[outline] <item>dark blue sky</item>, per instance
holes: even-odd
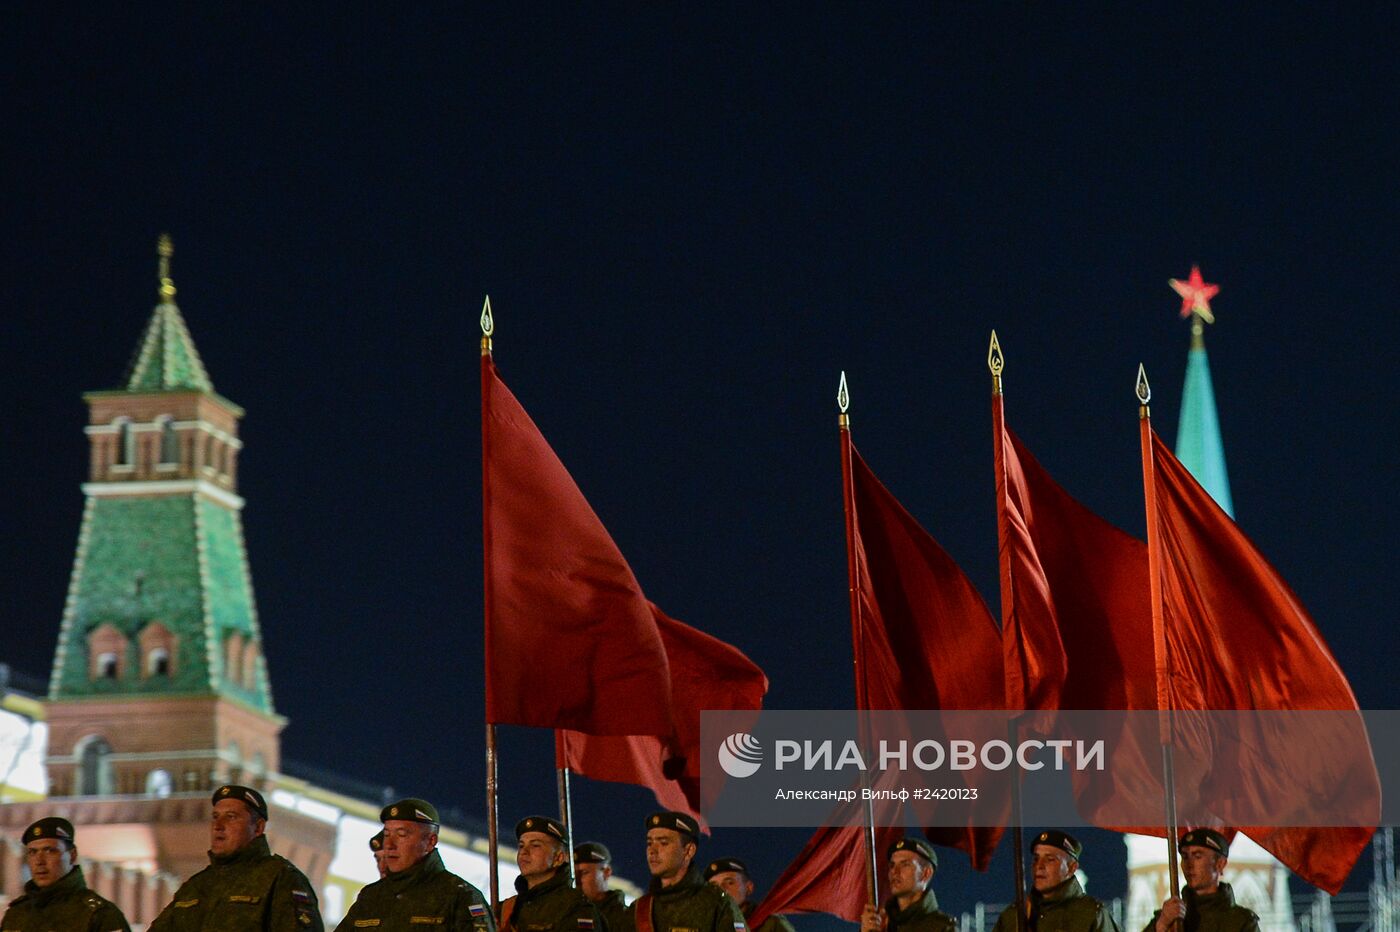
[[[1143,526],[1133,378],[1140,360],[1154,383],[1157,428],[1172,439],[1188,335],[1166,281],[1198,263],[1222,288],[1208,340],[1239,521],[1310,607],[1366,708],[1395,707],[1397,569],[1392,547],[1400,431],[1390,373],[1399,335],[1392,292],[1400,255],[1397,11],[1235,5],[1224,11],[1052,5],[886,7],[453,11],[401,5],[390,17],[234,6],[211,12],[28,10],[5,29],[4,391],[0,467],[10,493],[0,581],[9,630],[3,660],[47,674],[75,544],[86,464],[81,391],[115,386],[155,299],[155,235],[171,231],[180,304],[218,390],[247,409],[241,470],[248,541],[276,703],[290,719],[283,756],[479,812],[482,808],[480,484],[476,322],[484,292],[494,300],[497,364],[626,553],[648,594],[670,614],[739,645],[770,674],[772,708],[849,706],[851,687],[834,395],[839,371],[849,372],[856,443],[874,469],[997,604],[986,341],[995,326],[1005,348],[1008,421],[1071,492],[1134,534]],[[510,730],[503,738],[503,818],[553,808],[549,735]],[[606,840],[638,877],[643,794],[578,787],[579,831]],[[795,851],[803,834],[729,831],[706,849],[748,855],[766,884]],[[968,882],[959,856],[945,858],[945,906],[1005,898],[1006,854],[989,882]],[[540,674],[569,672],[550,656]]]

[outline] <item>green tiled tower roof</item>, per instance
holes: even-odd
[[[169,260],[174,251],[169,236],[162,236],[159,243],[160,263],[160,299],[133,356],[123,387],[127,391],[142,392],[192,389],[212,393],[213,387],[184,321],[175,302],[175,287],[170,276]]]

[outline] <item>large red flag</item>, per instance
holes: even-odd
[[[1172,708],[1187,710],[1324,710],[1355,712],[1359,708],[1347,681],[1312,619],[1281,577],[1149,427],[1150,439],[1151,501],[1155,503],[1154,546],[1159,549],[1161,596],[1169,673],[1167,690]],[[1290,805],[1302,795],[1320,808],[1332,800],[1379,805],[1379,789],[1369,752],[1352,729],[1334,729],[1334,748],[1301,759],[1294,755],[1285,775],[1242,757],[1224,765],[1231,771],[1214,775],[1216,791],[1250,793],[1256,804]],[[1242,826],[1242,830],[1310,883],[1336,894],[1375,829],[1366,827],[1276,828]]]
[[[850,520],[856,620],[857,707],[870,710],[1003,709],[1000,645],[995,624],[981,597],[950,556],[917,523],[871,471],[842,432],[843,454],[850,466]],[[768,916],[780,913],[822,912],[857,922],[871,895],[866,881],[870,863],[864,828],[837,820],[819,829],[771,888],[748,921],[754,929]],[[985,871],[1003,831],[1004,817],[991,826],[964,825],[925,829],[930,841],[966,851],[976,869]],[[877,862],[902,829],[876,826],[874,849]]]
[[[483,506],[486,602],[485,634],[487,722],[570,729],[601,735],[668,735],[672,732],[670,679],[662,638],[650,606],[620,551],[534,423],[498,376],[490,356],[482,356]],[[568,657],[569,676],[540,676],[537,671],[541,657]]]
[[[1003,710],[1001,642],[993,619],[980,595],[959,567],[884,486],[852,447],[850,452],[857,593],[860,619],[857,655],[863,669],[863,694],[857,696],[858,708],[875,710]],[[977,870],[985,870],[1004,829],[1004,817],[992,825],[965,825],[925,829],[930,841],[966,851]]]
[[[1003,587],[1013,593],[1002,608],[1008,709],[1152,710],[1156,707],[1146,544],[1106,522],[1069,495],[1004,424],[1001,395],[994,396],[998,506]]]
[[[674,732],[664,739],[651,736],[592,736],[565,730],[557,747],[557,764],[594,779],[637,784],[652,789],[662,807],[687,811],[699,817],[701,807],[700,786],[700,715],[703,710],[759,710],[768,684],[765,674],[737,648],[665,615],[653,605],[652,609],[667,655],[673,701]]]

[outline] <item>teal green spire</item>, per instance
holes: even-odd
[[[1194,316],[1192,322],[1192,343],[1189,353],[1175,451],[1178,458],[1228,515],[1233,516],[1233,505],[1208,360],[1203,338],[1203,324],[1200,316]]]
[[[123,388],[132,392],[145,392],[179,390],[193,390],[213,393],[213,387],[184,321],[175,302],[176,289],[170,275],[170,259],[173,254],[173,245],[168,235],[161,235],[159,242],[159,301],[139,343]]]

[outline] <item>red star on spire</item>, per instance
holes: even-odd
[[[1169,285],[1182,297],[1181,318],[1189,317],[1193,312],[1198,314],[1208,323],[1214,323],[1214,318],[1208,301],[1219,293],[1218,284],[1209,284],[1204,281],[1198,266],[1193,265],[1189,278],[1185,282],[1175,279],[1169,279]]]

